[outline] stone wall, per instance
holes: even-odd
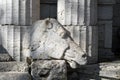
[[[112,33],[112,28],[113,24],[112,26],[113,20],[113,5],[115,4],[115,0],[98,0],[98,32],[99,30],[98,35],[98,43],[99,57],[99,61],[113,59],[114,53],[113,55],[112,48],[112,35],[113,31]]]

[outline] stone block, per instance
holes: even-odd
[[[67,71],[66,64],[64,60],[38,60],[40,61],[36,61],[32,63],[31,68],[31,74],[33,78],[33,80],[67,80],[67,73],[66,75]]]
[[[58,21],[63,25],[96,25],[97,19],[97,11],[96,13],[97,9],[97,0],[85,0],[87,1],[83,0],[58,0],[58,14],[57,12],[58,17]]]
[[[31,26],[22,26],[8,25],[0,25],[0,34],[1,32],[0,39],[0,53],[8,53],[13,59],[14,60],[18,61],[25,60],[25,58],[30,56],[30,53],[27,52],[28,48],[28,47],[30,44],[30,38],[29,38],[30,36],[28,35],[31,29]],[[27,45],[27,49],[26,47]]]
[[[25,73],[12,72],[0,72],[0,80],[32,80],[30,75],[29,74],[24,72]]]
[[[90,65],[86,65],[86,66],[80,68],[79,71],[81,74],[85,74],[88,75],[86,74],[93,76],[104,78],[108,78],[108,80],[119,80],[120,78],[120,64],[119,63],[120,61],[116,61],[118,62],[112,62],[102,63]]]
[[[21,9],[19,5],[21,5],[20,1],[18,0],[11,0],[12,2],[12,4],[13,8],[12,6],[10,11],[13,13],[9,14],[10,16],[11,14],[15,16],[13,16],[11,17],[12,21],[11,23],[8,24],[13,24],[18,25],[22,22],[18,21],[22,19],[22,18],[25,19],[22,17],[21,18],[21,13],[20,9]],[[22,15],[25,16],[25,14]],[[10,3],[9,2],[9,4],[10,4]],[[4,3],[4,5],[5,5],[5,4]],[[7,7],[7,6],[6,5],[6,7]],[[23,7],[24,7],[24,6],[23,5]],[[6,17],[6,19],[7,19],[7,18]],[[24,21],[25,21],[26,20],[24,20]],[[7,25],[7,22],[6,23]]]
[[[23,62],[0,62],[0,72],[28,72],[28,67],[27,63]]]
[[[113,15],[113,6],[109,5],[105,6],[100,5],[98,8],[98,19],[103,20],[110,20],[111,19],[112,21]],[[106,13],[107,13],[107,14],[106,15]]]
[[[20,33],[21,34],[20,30],[20,26],[6,25],[2,26],[1,24],[0,29],[1,36],[0,37],[1,41],[1,45],[4,50],[6,50],[7,54],[8,52],[13,59],[14,57],[14,60],[20,61],[20,38],[21,40],[20,35],[21,37]]]
[[[68,74],[67,78],[68,76],[68,80],[118,80],[120,79],[109,77],[105,77],[101,76],[98,74],[93,74],[95,75],[91,74],[87,74],[83,72],[81,72],[81,69],[77,69],[75,70],[70,70],[72,71],[69,70]],[[82,71],[83,71],[83,70],[82,69]],[[97,71],[96,70],[96,72],[97,72]]]
[[[7,24],[22,25],[30,25],[37,20],[39,20],[40,14],[40,0],[35,0],[37,1],[31,0],[3,0],[5,1],[1,0],[0,1],[0,7],[1,5],[0,10],[0,24],[4,24],[2,25]]]

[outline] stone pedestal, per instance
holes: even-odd
[[[64,60],[39,60],[41,61],[36,61],[32,63],[31,68],[31,74],[33,78],[33,80],[67,80],[67,76],[66,72],[67,74],[66,64]]]

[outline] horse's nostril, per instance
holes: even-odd
[[[83,57],[84,58],[88,55],[85,54],[81,56]]]

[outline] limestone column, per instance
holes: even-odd
[[[98,55],[97,50],[97,25],[96,27],[97,21],[97,0],[58,0],[58,9],[57,18],[58,20],[67,30],[71,32],[71,35],[76,43],[80,46],[84,53],[85,52],[87,54],[88,58],[88,63],[96,63],[97,61],[97,53]]]

